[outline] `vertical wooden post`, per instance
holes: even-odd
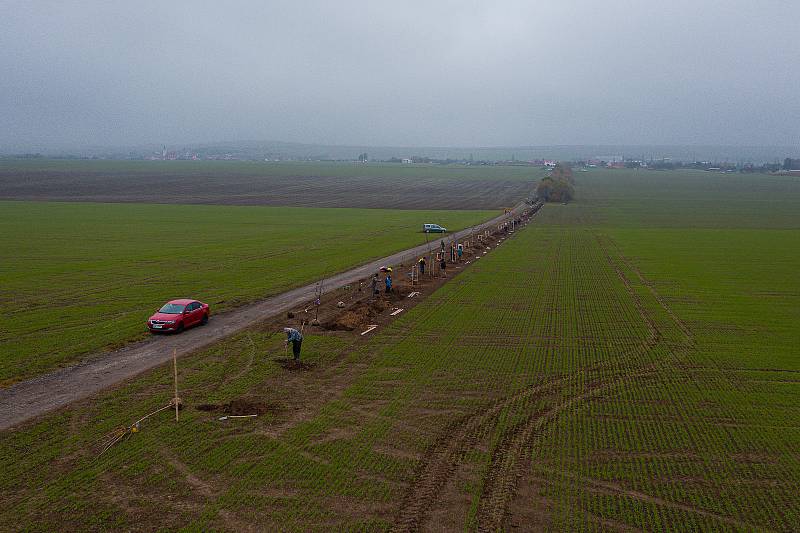
[[[174,397],[175,411],[176,423],[179,419],[179,403],[178,390],[177,371],[176,350],[174,347],[173,352],[173,358],[174,380]]]

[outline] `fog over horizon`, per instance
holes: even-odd
[[[705,145],[800,146],[800,69],[796,68],[800,47],[796,34],[800,3],[785,0],[611,1],[404,2],[169,2],[113,3],[90,0],[80,3],[28,2],[4,1],[0,29],[0,148],[33,146],[42,147],[121,146],[247,140],[266,140],[328,145],[389,146]]]

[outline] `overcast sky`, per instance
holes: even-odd
[[[136,1],[0,1],[0,147],[28,143],[52,145],[183,143],[225,140],[276,140],[332,144],[435,146],[482,146],[580,144],[701,144],[800,145],[800,3],[796,0],[695,0],[363,1]]]

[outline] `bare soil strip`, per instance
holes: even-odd
[[[208,325],[189,330],[179,335],[161,336],[132,344],[112,352],[97,354],[82,362],[11,386],[0,391],[0,430],[6,430],[26,421],[91,395],[167,362],[175,349],[178,356],[185,356],[241,331],[267,318],[286,312],[299,304],[317,298],[318,283],[312,283],[213,317]],[[429,252],[429,244],[423,244],[335,275],[322,281],[323,295],[346,285],[363,280],[385,265],[397,265]],[[511,214],[503,214],[473,228],[446,235],[447,240],[460,240],[474,232],[493,229],[500,223],[524,209],[525,204],[519,204]],[[433,237],[434,244],[439,238]]]
[[[348,167],[344,165],[327,165],[295,166],[297,174],[285,174],[287,167],[276,173],[271,171],[270,166],[250,165],[250,171],[241,174],[241,165],[224,166],[202,163],[193,169],[135,163],[126,170],[127,162],[101,171],[90,162],[76,163],[79,168],[64,168],[36,169],[8,162],[0,167],[0,196],[1,200],[183,204],[318,207],[349,207],[395,209],[492,209],[513,205],[520,198],[530,194],[532,181],[500,175],[495,171],[484,177],[472,176],[465,180],[459,174],[485,173],[485,169],[427,168],[391,168],[387,174],[382,167],[372,167],[370,175],[358,175],[363,169],[350,167],[351,176],[335,175]]]

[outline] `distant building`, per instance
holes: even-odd
[[[608,163],[620,163],[624,162],[624,156],[620,155],[604,155],[600,156],[596,156],[589,161],[596,161]]]
[[[402,164],[410,164],[414,161],[410,158],[402,158],[401,161]]]

